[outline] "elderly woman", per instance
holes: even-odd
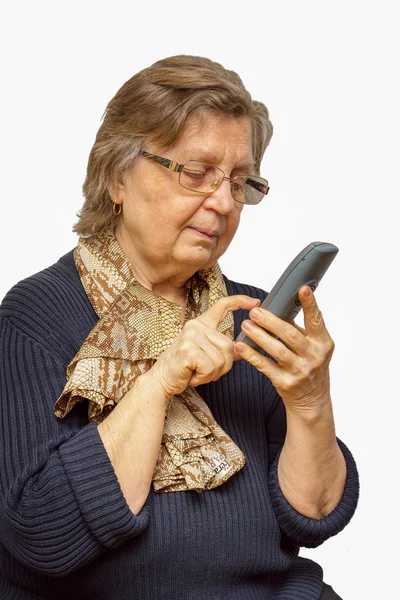
[[[268,182],[259,175],[261,161],[273,131],[265,105],[253,100],[237,74],[205,58],[178,55],[158,62],[129,79],[109,103],[91,152],[84,187],[85,201],[74,230],[80,236],[77,246],[47,268],[17,283],[6,295],[0,307],[1,368],[0,563],[0,598],[21,600],[68,599],[234,600],[310,600],[339,598],[323,580],[322,566],[299,555],[299,547],[315,548],[347,526],[356,508],[359,490],[357,467],[347,446],[336,437],[329,383],[329,363],[334,347],[311,289],[305,286],[298,292],[304,313],[304,328],[285,322],[264,310],[256,310],[267,293],[251,285],[236,283],[223,275],[217,262],[237,231],[242,210],[252,210],[268,193]],[[265,355],[233,341],[242,329],[265,350]]]

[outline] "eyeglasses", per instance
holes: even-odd
[[[140,154],[171,170],[179,173],[179,184],[184,188],[202,194],[215,192],[225,180],[230,181],[231,193],[233,198],[240,203],[252,205],[258,204],[269,191],[268,181],[261,177],[250,175],[242,175],[231,178],[227,177],[223,171],[217,167],[201,161],[189,160],[182,165],[172,160],[146,152],[142,150]]]

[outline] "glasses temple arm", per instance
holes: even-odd
[[[143,151],[141,151],[140,154],[145,157],[149,158],[155,162],[169,169],[177,172],[181,172],[183,168],[183,166],[176,162],[166,158]]]

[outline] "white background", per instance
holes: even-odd
[[[19,2],[15,0],[1,10],[1,225],[0,249],[1,263],[0,299],[18,281],[52,264],[78,242],[71,229],[83,200],[81,192],[88,156],[106,104],[128,78],[157,60],[175,54],[204,55],[239,73],[253,97],[267,104],[275,131],[262,165],[262,174],[270,180],[270,194],[259,207],[245,207],[239,232],[221,262],[225,274],[233,280],[251,283],[269,290],[292,258],[309,242],[317,240],[333,242],[341,249],[316,294],[336,347],[330,368],[337,435],[350,447],[356,459],[361,477],[361,496],[357,513],[346,529],[317,549],[300,551],[323,565],[324,577],[345,600],[361,600],[398,597],[398,497],[394,491],[398,473],[398,302],[398,219],[396,209],[399,202],[399,22],[395,14],[395,2],[315,1],[245,2],[93,2]]]

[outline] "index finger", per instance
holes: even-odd
[[[234,295],[221,298],[211,307],[204,313],[197,318],[197,320],[212,328],[217,328],[219,324],[226,316],[229,311],[233,311],[240,308],[248,310],[257,306],[261,303],[261,300],[257,298],[253,298],[245,295]]]

